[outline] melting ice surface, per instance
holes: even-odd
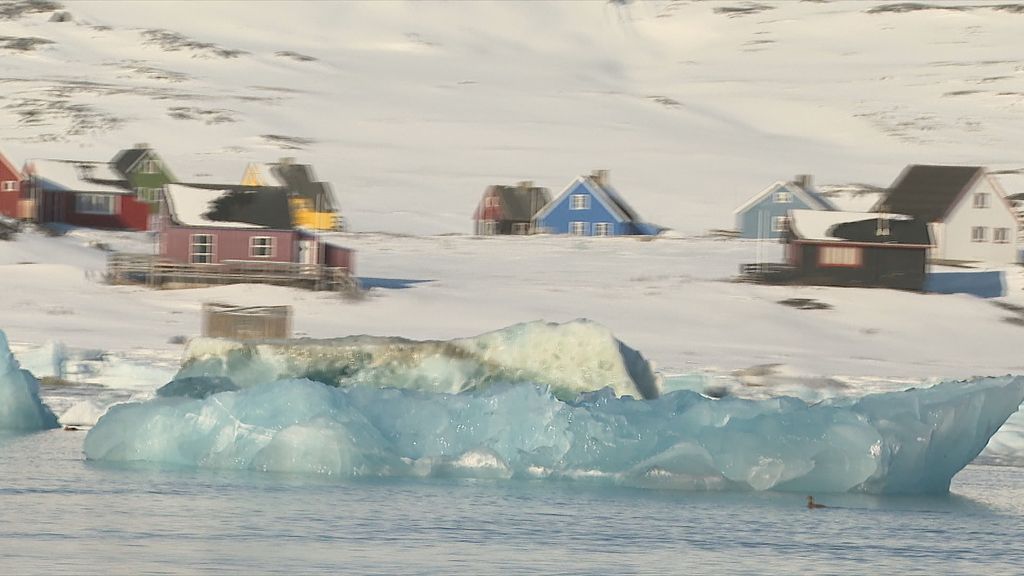
[[[31,431],[58,427],[57,419],[53,412],[41,402],[39,395],[39,384],[29,371],[23,370],[11,352],[4,332],[0,330],[0,430]]]
[[[170,388],[202,390],[204,378],[214,379],[221,390],[237,387],[243,388],[289,378],[306,378],[342,387],[363,385],[455,393],[484,388],[498,382],[520,382],[547,386],[557,399],[573,399],[580,393],[610,387],[616,394],[650,398],[658,397],[659,384],[649,363],[637,352],[616,339],[607,328],[585,319],[560,324],[539,321],[520,324],[471,338],[442,341],[416,341],[399,338],[357,336],[326,340],[300,339],[249,343],[222,339],[199,338],[190,342],[183,364]]]
[[[366,386],[339,388],[306,379],[285,380],[214,393],[204,398],[166,396],[113,407],[85,437],[85,455],[92,460],[288,472],[309,472],[348,477],[429,476],[488,478],[553,478],[636,486],[686,489],[781,490],[817,492],[936,493],[948,491],[951,478],[983,449],[991,436],[1024,399],[1024,377],[1004,377],[945,383],[932,387],[810,405],[796,398],[749,400],[734,398],[712,399],[684,389],[649,401],[617,396],[611,388],[584,394],[569,402],[558,399],[548,386],[500,383],[458,394]]]

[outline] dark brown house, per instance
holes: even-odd
[[[532,218],[546,205],[550,202],[550,195],[547,188],[533,186],[533,182],[523,181],[514,186],[492,185],[487,188],[474,213],[475,233],[481,235],[522,235],[534,233],[531,223]]]
[[[786,245],[786,259],[796,282],[807,284],[860,287],[880,287],[919,291],[923,288],[926,275],[926,263],[931,243],[927,223],[904,215],[801,210],[795,210],[790,213],[789,228],[784,238]]]

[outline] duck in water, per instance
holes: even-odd
[[[813,496],[807,495],[807,509],[827,508],[826,505],[815,502]]]

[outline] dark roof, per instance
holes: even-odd
[[[602,183],[599,179],[592,176],[587,176],[587,180],[596,188],[605,192],[606,196],[611,200],[627,219],[633,222],[641,222],[642,220],[638,214],[619,194],[609,183]]]
[[[507,221],[529,222],[534,215],[550,201],[550,195],[548,189],[543,187],[509,186],[494,186],[495,190],[501,201],[503,218]]]
[[[281,163],[271,164],[272,175],[291,192],[300,197],[310,200],[318,211],[323,212],[336,211],[330,186],[327,182],[316,181],[312,168],[309,164]]]
[[[129,170],[151,149],[145,148],[132,148],[120,151],[111,162],[119,173],[126,175]]]
[[[886,197],[871,210],[877,212],[892,212],[910,215],[928,222],[941,221],[957,203],[962,195],[984,172],[983,167],[967,166],[910,165],[904,170],[890,189]]]
[[[212,201],[210,210],[202,216],[214,221],[246,223],[276,229],[291,229],[292,225],[287,191],[278,187],[261,187],[187,184],[192,187],[227,191],[223,195]]]
[[[832,236],[853,242],[891,244],[930,245],[931,241],[926,221],[915,219],[886,219],[888,222],[881,222],[879,217],[838,224],[833,227],[831,231]],[[879,235],[878,230],[887,227],[889,232],[887,235]]]

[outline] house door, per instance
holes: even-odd
[[[311,265],[316,264],[316,252],[313,240],[298,240],[298,256],[297,261],[301,264]]]

